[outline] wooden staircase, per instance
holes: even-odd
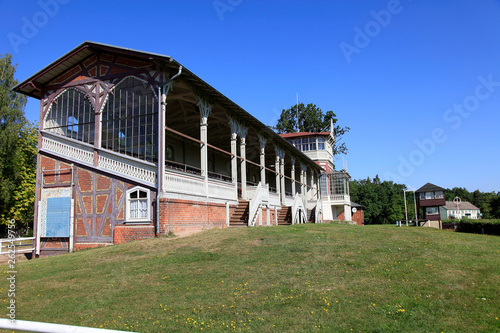
[[[229,226],[232,227],[244,227],[248,226],[249,204],[249,202],[244,200],[239,200],[238,206],[231,216],[230,218],[230,222]]]
[[[282,206],[278,215],[278,225],[291,225],[292,223],[292,214],[291,207],[283,206]]]
[[[309,223],[313,223],[317,222],[315,220],[315,214],[316,208],[312,208],[314,209],[307,209],[307,220]]]

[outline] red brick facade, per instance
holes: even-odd
[[[166,234],[170,231],[174,232],[215,228],[222,228],[226,227],[226,205],[220,204],[173,199],[166,199],[160,199],[160,219],[159,234]],[[236,206],[229,206],[229,216],[236,208]]]
[[[352,221],[355,221],[357,225],[363,225],[364,223],[364,210],[360,208],[359,208],[355,211],[357,212],[352,213]]]
[[[147,239],[155,237],[155,229],[153,225],[136,225],[138,226],[130,225],[117,225],[114,229],[114,239],[113,244],[121,244],[126,243],[131,241]]]

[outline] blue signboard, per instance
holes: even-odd
[[[69,237],[70,233],[70,221],[71,197],[59,197],[57,198],[48,198],[47,201],[46,229],[46,237]]]

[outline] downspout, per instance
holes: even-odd
[[[181,75],[183,67],[179,65],[179,69],[178,73],[171,78],[159,85],[158,90],[158,147],[158,160],[157,183],[156,213],[157,217],[156,220],[156,236],[160,235],[159,234],[160,218],[160,197],[162,193],[162,185],[164,181],[162,171],[162,163],[163,159],[160,158],[160,153],[161,155],[165,154],[165,150],[161,151],[160,150],[162,140],[162,136],[161,134],[164,129],[164,125],[162,124],[163,108],[166,107],[166,98],[163,102],[163,96],[165,92],[165,86],[169,83],[174,80]]]

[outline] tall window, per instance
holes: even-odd
[[[151,87],[148,83],[133,77],[129,77],[120,82],[110,96],[102,114],[102,147],[117,152],[148,161],[153,162],[157,161],[157,125],[158,101]]]
[[[325,139],[322,137],[318,137],[318,150],[325,150]]]
[[[127,201],[126,205],[127,215],[127,222],[150,222],[150,191],[141,187],[136,187],[127,191]]]
[[[320,187],[321,195],[328,195],[327,188],[327,184],[328,178],[326,173],[321,173],[320,178]]]
[[[337,173],[333,173],[335,174],[329,174],[330,178],[329,180],[330,182],[330,195],[339,195],[348,194],[347,191],[345,184],[346,186],[346,181],[343,176],[344,175]]]
[[[84,93],[76,89],[68,89],[61,94],[53,103],[45,119],[44,125],[44,129],[49,132],[72,138],[90,144],[94,144],[94,132],[95,114],[91,103]]]

